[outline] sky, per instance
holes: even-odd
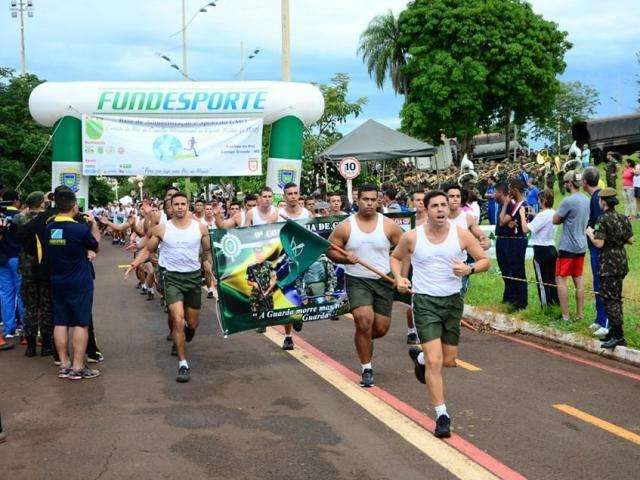
[[[181,66],[181,0],[34,0],[34,17],[25,19],[26,69],[44,79],[59,81],[84,80],[179,80],[182,76],[157,55],[162,52]],[[350,120],[342,129],[347,132],[371,117],[395,129],[400,125],[399,115],[403,98],[394,94],[389,84],[380,91],[368,75],[357,50],[359,36],[373,17],[391,10],[397,14],[406,6],[406,0],[290,0],[292,59],[292,80],[306,82],[327,83],[336,71],[350,74],[350,98],[368,97],[368,101],[360,117]],[[640,0],[531,0],[534,10],[567,31],[574,46],[566,56],[567,68],[561,79],[565,81],[580,81],[597,89],[601,100],[596,117],[633,112],[637,108],[640,68],[635,54],[640,50]],[[260,53],[245,66],[244,80],[277,80],[281,78],[280,49],[281,43],[280,0],[216,0],[217,5],[197,14],[206,1],[187,0],[187,20],[197,13],[187,30],[187,59],[189,75],[196,80],[232,80],[239,77],[241,42],[245,51],[260,49]],[[0,11],[0,65],[20,70],[19,20],[11,17],[8,1],[4,1],[4,12]]]

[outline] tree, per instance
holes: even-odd
[[[568,82],[560,84],[560,88],[555,98],[551,114],[545,119],[535,122],[532,131],[533,138],[546,140],[550,144],[556,144],[558,131],[560,132],[561,146],[572,142],[571,127],[576,121],[585,120],[596,113],[596,108],[599,104],[599,92],[595,89],[580,82]]]
[[[519,126],[534,118],[543,119],[550,115],[559,84],[556,76],[565,70],[564,54],[572,46],[566,39],[567,33],[559,30],[556,24],[545,20],[533,12],[530,5],[522,0],[414,0],[400,16],[400,43],[408,51],[407,64],[404,70],[407,78],[408,92],[401,114],[403,130],[420,138],[436,140],[443,131],[449,136],[461,137],[465,151],[473,134],[496,121],[507,131],[513,118]]]
[[[314,162],[319,154],[342,138],[342,134],[339,130],[340,126],[345,124],[350,117],[358,117],[367,101],[367,97],[361,97],[352,102],[347,99],[349,87],[349,76],[344,73],[336,73],[331,79],[331,83],[318,85],[324,97],[325,107],[322,117],[314,124],[306,128],[304,132],[303,157],[303,170],[301,190],[309,192],[316,189],[316,175],[324,176],[324,172]],[[334,166],[328,166],[329,185],[339,185],[342,179]]]
[[[15,189],[23,178],[25,179],[20,188],[21,193],[28,193],[34,190],[41,190],[46,191],[50,189],[51,175],[50,148],[44,152],[39,161],[27,175],[29,169],[47,143],[49,137],[50,129],[38,125],[32,118],[28,109],[28,101],[31,91],[42,82],[37,76],[30,74],[16,76],[11,69],[0,67],[0,171],[2,175],[1,183],[8,188]]]
[[[382,90],[387,77],[391,79],[392,87],[395,92],[403,94],[406,92],[406,81],[403,71],[406,61],[406,50],[399,42],[400,34],[399,20],[390,9],[386,14],[376,16],[369,23],[367,27],[360,37],[358,52],[367,66],[367,70],[370,77],[374,78],[378,88]]]
[[[103,177],[96,177],[92,176],[89,180],[89,204],[103,206],[115,200],[115,193]]]

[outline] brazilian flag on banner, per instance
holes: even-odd
[[[215,274],[218,281],[218,317],[223,334],[227,335],[269,325],[282,325],[301,321],[306,322],[327,319],[346,313],[349,309],[345,286],[345,274],[343,266],[332,262],[325,254],[330,245],[327,239],[337,226],[347,216],[332,216],[233,229],[209,229],[214,256]],[[395,213],[392,218],[405,228],[411,228],[414,213]]]
[[[289,272],[287,276],[277,281],[278,286],[282,288],[294,283],[300,275],[322,255],[326,252],[330,245],[328,241],[304,227],[291,220],[287,221],[280,231],[280,241],[289,261]]]

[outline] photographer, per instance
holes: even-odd
[[[24,316],[24,308],[20,295],[21,279],[18,269],[19,263],[20,245],[15,237],[16,229],[13,219],[19,212],[20,203],[18,194],[14,191],[5,191],[2,197],[2,206],[0,212],[0,299],[1,313],[4,324],[4,338],[8,340],[7,344],[12,344],[16,328],[16,309],[21,320]]]

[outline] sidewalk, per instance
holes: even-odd
[[[489,328],[497,331],[509,333],[524,333],[578,348],[610,358],[638,366],[640,366],[640,350],[627,347],[616,347],[613,351],[600,348],[600,340],[574,333],[566,332],[550,327],[540,325],[512,317],[506,314],[487,311],[465,304],[464,317],[472,324],[481,329]]]

